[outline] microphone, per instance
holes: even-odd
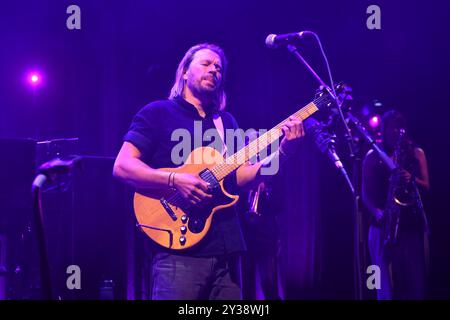
[[[282,35],[271,34],[266,37],[265,43],[267,47],[272,48],[276,48],[281,45],[286,45],[297,40],[303,38],[306,34],[313,33],[310,31],[302,31],[297,33],[281,34]]]
[[[76,156],[68,159],[64,159],[56,158],[51,160],[43,164],[39,167],[38,172],[45,175],[58,174],[63,174],[67,173],[71,170],[79,163],[82,158],[78,156]]]
[[[324,131],[321,124],[314,118],[310,117],[303,122],[305,129],[306,133],[311,135],[312,138],[319,149],[322,153],[326,154],[336,167],[338,169],[347,177],[348,176],[344,167],[340,159],[335,150],[334,144],[335,142],[332,136],[328,133]]]
[[[78,156],[73,156],[73,157],[66,159],[55,158],[41,165],[38,169],[38,174],[35,178],[32,184],[32,191],[39,189],[44,185],[47,180],[53,180],[56,175],[60,174],[64,174],[68,173],[82,161],[82,157]]]

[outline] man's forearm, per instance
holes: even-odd
[[[140,160],[135,158],[133,158],[115,164],[113,172],[114,176],[124,181],[129,184],[138,189],[153,188],[164,188],[168,187],[168,181],[170,173],[162,170],[155,169],[150,167]]]

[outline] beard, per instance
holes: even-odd
[[[186,84],[185,84],[196,98],[202,101],[203,107],[206,110],[214,111],[220,108],[221,101],[223,93],[221,86],[221,80],[213,79],[210,81],[208,81],[208,77],[195,78],[188,78]]]
[[[193,94],[200,98],[206,98],[209,100],[213,99],[217,99],[220,89],[219,90],[219,85],[215,83],[213,84],[205,79],[202,79],[197,82],[192,83],[188,83],[190,89]]]

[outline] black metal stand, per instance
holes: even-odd
[[[344,170],[339,170],[343,175],[352,193],[354,208],[353,207],[354,230],[354,289],[355,299],[362,300],[363,296],[363,267],[361,261],[361,249],[362,251],[364,241],[362,231],[362,216],[359,209],[359,201],[360,197],[359,192],[359,187],[354,187],[359,185],[359,178],[358,174],[359,170],[358,166],[359,162],[355,160],[353,141],[350,130],[344,117],[341,107],[342,103],[339,98],[335,93],[334,89],[329,87],[320,77],[302,56],[295,46],[288,44],[287,48],[298,60],[302,62],[318,82],[322,86],[327,90],[331,97],[335,100],[339,114],[341,120],[345,129],[345,139],[348,145],[350,156],[354,163],[353,178],[353,183]]]
[[[52,290],[50,272],[50,267],[48,257],[47,246],[41,202],[41,193],[43,185],[48,181],[52,181],[57,175],[69,173],[76,165],[80,163],[81,157],[79,156],[72,156],[65,159],[56,158],[41,165],[38,170],[39,173],[34,180],[32,186],[33,208],[34,212],[33,217],[33,226],[36,232],[40,261],[41,286],[43,299],[48,300],[52,300]]]
[[[52,300],[52,291],[50,274],[50,270],[48,258],[44,225],[41,202],[41,188],[47,179],[47,177],[43,174],[39,174],[35,179],[33,183],[32,189],[33,203],[33,218],[34,222],[33,225],[36,232],[37,237],[39,254],[40,270],[41,280],[42,298],[45,300]]]

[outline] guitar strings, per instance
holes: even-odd
[[[259,145],[262,141],[266,140],[266,147],[272,143],[282,135],[281,127],[288,121],[289,117],[288,117],[273,128],[265,133],[260,137],[252,142],[246,147],[229,157],[225,159],[225,163],[220,163],[211,169],[211,171],[219,182],[221,180],[226,176],[238,168],[252,157],[248,154],[255,153],[260,150]],[[320,109],[316,106],[321,104],[326,100],[330,101],[328,95],[322,95],[293,114],[295,117],[305,119]],[[177,191],[166,200],[172,205],[181,209],[190,207],[190,204],[186,205],[186,201],[178,191]],[[240,163],[238,160],[243,157],[244,161]],[[234,159],[232,163],[227,163],[230,159]],[[155,211],[150,214],[156,213],[158,211]],[[312,113],[309,109],[313,109]],[[271,141],[268,144],[267,141]]]

